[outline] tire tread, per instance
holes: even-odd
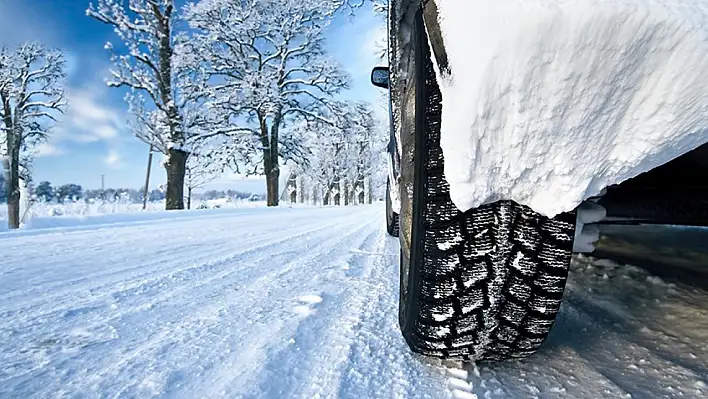
[[[444,161],[440,143],[441,95],[430,59],[426,75],[426,89],[429,100],[426,106],[426,133],[423,187],[416,191],[416,200],[423,200],[423,231],[413,235],[422,241],[422,260],[418,266],[419,291],[416,296],[419,311],[403,334],[414,351],[433,357],[496,361],[528,357],[538,349],[552,327],[561,302],[571,256],[574,230],[574,214],[564,214],[552,219],[543,216],[526,207],[510,201],[501,201],[464,212],[459,212],[450,199],[449,185],[444,176]]]

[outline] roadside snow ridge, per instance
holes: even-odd
[[[707,142],[708,136],[708,78],[708,1],[695,0],[437,0],[441,24],[452,75],[438,77],[443,96],[442,145],[445,158],[445,173],[451,187],[452,200],[462,211],[502,199],[512,199],[550,217],[571,209],[609,185],[616,184],[661,165]]]

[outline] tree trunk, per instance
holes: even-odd
[[[19,229],[19,215],[20,211],[19,207],[20,203],[19,180],[12,178],[18,174],[13,174],[12,170],[16,164],[12,163],[9,156],[3,158],[3,164],[5,176],[5,187],[1,187],[6,191],[7,197],[8,221],[8,229]]]
[[[292,185],[291,188],[292,189],[290,193],[290,204],[294,204],[298,203],[298,196],[300,188],[298,185],[297,177],[296,175],[290,178],[290,180]]]
[[[13,120],[9,94],[7,91],[3,91],[0,95],[2,102],[4,117],[2,123],[4,124],[6,132],[6,156],[3,160],[3,168],[5,173],[8,214],[8,225],[9,229],[18,229],[20,222],[20,200],[19,177],[19,165],[20,151],[22,143],[22,132],[16,131],[16,120]]]
[[[266,172],[267,198],[267,206],[274,207],[279,205],[279,169],[271,165]]]
[[[264,172],[266,179],[266,198],[268,207],[274,207],[279,205],[279,179],[280,175],[279,164],[278,139],[279,125],[282,118],[278,115],[275,116],[269,132],[265,114],[258,114],[260,129],[260,138],[263,149],[263,158]]]
[[[359,205],[364,204],[364,200],[365,178],[360,174],[356,181],[354,185],[354,189],[352,192],[352,204]]]
[[[273,207],[278,206],[279,202],[279,168],[277,163],[274,164],[269,148],[264,148],[264,172],[266,179],[266,191],[267,207]]]
[[[349,206],[350,204],[350,186],[348,183],[344,183],[342,184],[343,188],[342,192],[344,197],[344,206]]]
[[[8,225],[9,229],[18,229],[20,226],[20,202],[21,198],[19,182],[19,149],[11,148],[9,152],[11,155],[5,158],[4,162],[6,171],[6,188],[7,196],[8,218]]]
[[[340,206],[341,204],[342,190],[342,184],[341,182],[337,182],[336,184],[335,182],[335,190],[337,191],[333,191],[333,204],[336,206]]]
[[[305,187],[303,178],[299,175],[296,180],[297,190],[297,202],[303,205],[306,201],[306,187]]]
[[[298,178],[296,173],[291,173],[288,179],[286,184],[287,196],[287,201],[291,204],[296,204],[298,201],[298,193],[299,189],[298,184]]]
[[[373,199],[372,198],[373,194],[372,190],[371,179],[370,177],[365,177],[364,182],[365,202],[363,203],[372,204]]]
[[[186,152],[178,149],[172,148],[168,150],[168,161],[166,165],[167,178],[166,201],[166,210],[180,210],[184,209],[184,184],[186,168],[186,163],[188,155]]]
[[[7,202],[8,212],[8,229],[18,229],[20,226],[20,201],[19,190],[16,195],[12,195],[8,196]]]
[[[279,111],[275,113],[271,127],[270,140],[270,144],[271,172],[269,177],[268,175],[269,183],[269,188],[272,192],[273,203],[267,206],[278,206],[280,193],[279,192],[279,179],[280,175],[279,162],[279,130],[282,119]]]
[[[191,210],[191,205],[192,191],[192,187],[188,187],[187,205],[187,209],[190,210]]]
[[[6,187],[8,214],[8,225],[9,229],[18,229],[20,225],[20,198],[21,200],[19,181],[19,170],[21,142],[21,132],[15,131],[14,126],[9,120],[4,120],[5,124],[9,127],[6,137],[7,149],[7,156],[3,159],[3,163],[6,179]]]

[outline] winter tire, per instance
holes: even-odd
[[[399,217],[398,213],[394,212],[392,208],[392,202],[390,196],[390,181],[387,181],[386,196],[386,219],[387,231],[389,235],[395,237],[399,237]]]
[[[461,213],[450,200],[449,187],[444,177],[442,152],[440,145],[441,96],[430,55],[422,14],[418,12],[413,29],[413,65],[406,75],[401,92],[401,197],[400,228],[401,252],[401,291],[399,321],[405,339],[413,351],[434,357],[476,360],[502,360],[527,357],[539,348],[553,325],[561,303],[571,257],[575,220],[574,214],[566,214],[550,219],[512,201],[501,201]]]

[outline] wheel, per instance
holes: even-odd
[[[401,242],[401,284],[399,320],[403,335],[413,351],[435,357],[474,360],[502,360],[527,357],[538,349],[550,331],[561,303],[572,252],[575,216],[569,213],[550,219],[512,201],[501,201],[461,213],[450,200],[448,184],[444,177],[444,161],[440,144],[441,96],[431,59],[422,16],[419,11],[413,27],[413,65],[408,72],[402,93],[401,114],[402,129],[400,238]]]
[[[392,208],[392,202],[390,196],[390,181],[387,180],[386,197],[386,220],[387,230],[388,234],[394,237],[399,237],[399,217],[398,213],[394,212]]]

